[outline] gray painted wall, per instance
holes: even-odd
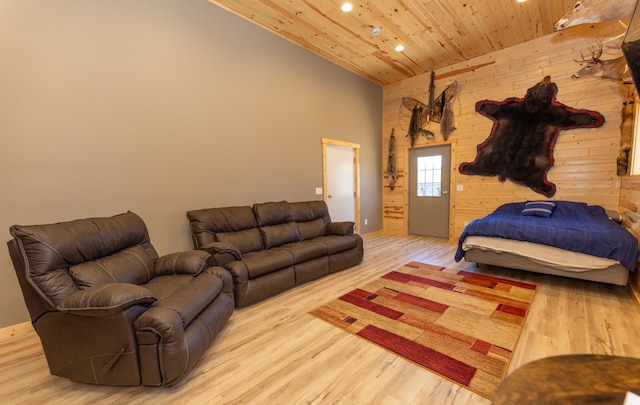
[[[0,5],[0,228],[7,241],[11,224],[49,223],[85,217],[111,215],[131,209],[146,221],[153,243],[160,254],[192,248],[185,212],[191,209],[279,200],[294,201],[316,199],[315,188],[322,186],[322,137],[361,144],[361,219],[368,218],[368,226],[361,225],[362,233],[382,229],[382,164],[381,159],[382,89],[377,85],[332,64],[202,0],[60,1],[5,0]],[[0,328],[29,320],[6,248],[0,250]]]

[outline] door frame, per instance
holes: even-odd
[[[327,177],[327,145],[331,145],[344,147],[352,149],[354,154],[354,180],[353,178],[355,194],[354,197],[355,206],[354,214],[355,212],[355,231],[359,233],[360,227],[360,145],[353,143],[325,138],[321,138],[322,146],[322,156],[323,200],[328,204]]]
[[[454,186],[457,180],[457,170],[456,159],[457,139],[452,139],[447,141],[441,141],[425,144],[419,144],[415,145],[416,148],[433,147],[445,145],[449,144],[451,149],[450,179],[449,190],[449,213],[448,236],[449,241],[458,239],[453,234],[455,214],[455,203],[456,189]],[[406,173],[406,185],[403,194],[405,203],[404,206],[404,211],[407,215],[404,215],[404,229],[405,235],[409,235],[409,185],[410,153],[411,147],[407,147],[405,151],[404,173]]]

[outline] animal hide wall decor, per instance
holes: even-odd
[[[440,105],[439,105],[441,113],[440,117],[441,133],[446,141],[449,137],[455,129],[454,123],[453,100],[457,94],[457,81],[454,81],[443,91],[440,100]]]
[[[429,122],[429,109],[427,105],[411,97],[403,97],[401,107],[400,105],[401,117],[402,122],[402,113],[405,111],[411,111],[406,137],[410,137],[410,143],[411,147],[414,147],[415,143],[420,135],[424,135],[428,139],[434,139],[435,135],[433,132],[423,129],[423,126]]]
[[[408,111],[411,111],[406,137],[410,137],[410,144],[413,148],[420,135],[424,135],[427,139],[431,140],[435,139],[435,135],[432,131],[422,128],[431,122],[440,123],[440,129],[445,142],[456,128],[454,125],[453,101],[457,94],[457,81],[452,82],[441,92],[439,96],[435,97],[435,73],[431,71],[431,79],[429,87],[429,104],[425,104],[420,101],[410,97],[403,97],[400,109],[400,121],[401,125],[406,122],[406,115]],[[406,123],[403,127],[407,127]]]
[[[429,93],[428,106],[428,110],[429,120],[430,118],[430,121],[434,114],[435,104],[435,72],[431,71],[430,78]]]
[[[389,141],[388,154],[388,160],[387,173],[389,177],[389,185],[391,190],[394,190],[395,185],[397,178],[396,150],[396,141],[394,133],[394,129],[393,127],[390,137]]]
[[[453,105],[453,101],[457,94],[457,81],[455,81],[450,84],[439,94],[435,100],[434,105],[430,119],[430,121],[440,123],[440,130],[444,140],[448,140],[449,137],[455,129],[454,122]]]
[[[629,157],[632,146],[633,139],[634,113],[634,104],[635,96],[632,90],[629,90],[627,100],[623,103],[623,107],[621,112],[622,118],[620,129],[621,134],[620,149],[617,159],[617,175],[622,176],[628,173]]]
[[[409,130],[406,136],[410,138],[410,144],[413,148],[417,139],[420,134],[425,134],[424,129],[422,129],[422,123],[421,118],[424,112],[422,106],[416,105],[413,109],[409,126]]]
[[[550,198],[556,193],[556,186],[547,179],[546,174],[553,165],[553,148],[561,130],[575,128],[593,128],[602,126],[606,120],[599,112],[569,107],[557,101],[556,96],[558,89],[556,84],[551,82],[550,76],[546,76],[543,80],[528,90],[524,98],[510,98],[500,101],[483,100],[476,103],[476,111],[494,122],[490,135],[486,140],[477,146],[477,155],[475,161],[468,163],[461,163],[459,170],[461,174],[469,175],[498,176],[500,181],[510,180],[528,186],[534,191]]]

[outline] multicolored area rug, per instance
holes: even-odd
[[[505,375],[512,355],[524,325],[525,319],[536,289],[536,285],[416,262],[412,262],[314,310],[310,314],[369,341],[489,399]]]

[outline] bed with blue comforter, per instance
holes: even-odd
[[[471,262],[466,256],[467,252],[465,242],[468,238],[477,236],[527,242],[612,260],[618,262],[628,270],[634,271],[640,254],[637,239],[617,222],[610,219],[604,209],[599,206],[592,206],[579,202],[550,200],[509,203],[501,206],[485,217],[470,222],[465,228],[460,238],[454,260],[459,261],[463,258]],[[493,260],[493,265],[501,265]],[[494,257],[501,257],[494,252]]]

